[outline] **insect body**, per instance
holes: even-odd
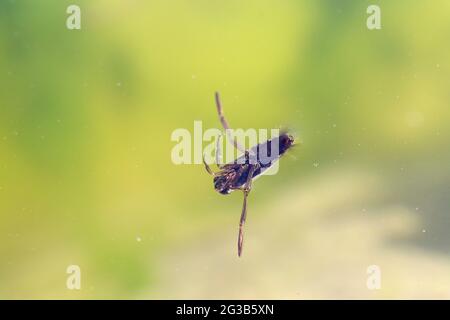
[[[235,139],[231,138],[234,146],[244,154],[231,163],[220,165],[216,163],[219,169],[217,172],[213,172],[206,162],[203,160],[207,172],[214,176],[214,187],[216,191],[222,194],[228,194],[235,190],[239,190],[243,191],[244,197],[242,211],[240,219],[238,241],[238,256],[241,256],[243,244],[243,228],[246,220],[248,195],[251,190],[252,181],[253,181],[269,168],[288,150],[294,145],[294,138],[289,134],[283,131],[279,136],[259,144],[248,150],[243,149]],[[219,118],[225,131],[229,133],[230,129],[224,116],[218,93],[215,93],[215,99]]]

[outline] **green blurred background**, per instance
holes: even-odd
[[[75,0],[0,0],[0,298],[97,298],[154,299],[177,298],[450,298],[450,165],[450,4],[449,0],[346,1],[324,0],[226,0],[148,0]],[[171,161],[171,132],[178,128],[193,128],[193,120],[202,120],[204,128],[219,127],[213,101],[214,90],[220,90],[230,124],[237,128],[291,127],[303,143],[282,160],[279,173],[256,181],[250,199],[243,259],[236,258],[236,237],[242,199],[241,193],[223,197],[213,190],[212,181],[201,165],[174,165]],[[66,7],[72,3],[82,7],[82,30],[66,29]],[[367,5],[381,5],[382,30],[367,30]],[[66,289],[67,265],[79,265],[82,273],[81,290]],[[382,290],[368,290],[366,268],[375,263],[382,271]]]

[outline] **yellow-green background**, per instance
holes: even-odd
[[[221,0],[73,0],[0,0],[0,298],[325,298],[450,298],[450,224],[449,213],[450,169],[450,2],[446,0],[347,1],[325,0]],[[236,237],[242,197],[239,193],[225,197],[214,192],[211,179],[200,165],[175,166],[171,161],[171,132],[178,127],[192,129],[194,120],[202,120],[204,128],[219,126],[213,103],[213,92],[219,89],[232,127],[253,128],[291,127],[303,143],[282,160],[279,174],[257,180],[250,198],[244,258],[236,257]],[[72,264],[80,265],[83,278],[80,292],[66,289],[66,267]],[[82,30],[69,30],[65,27],[68,4],[78,4],[82,11]],[[366,26],[368,4],[379,4],[382,11],[382,30],[369,31]],[[367,266],[377,264],[382,270],[382,290],[371,291],[366,288]]]

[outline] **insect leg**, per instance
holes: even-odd
[[[241,214],[239,226],[238,245],[238,256],[240,257],[242,253],[243,243],[243,230],[246,218],[247,208],[247,202],[248,192],[244,191],[244,196],[242,212]]]
[[[220,145],[221,145],[222,134],[219,136],[218,136],[216,144],[216,165],[220,170],[222,167],[222,156],[221,149]]]
[[[232,137],[229,125],[223,113],[223,110],[218,91],[215,94],[215,100],[218,113],[219,117],[219,119],[224,129],[228,136],[228,137],[233,144],[235,148],[244,153],[247,151],[237,142],[237,140]]]
[[[210,175],[215,176],[215,174],[211,169],[210,167],[206,162],[203,154],[202,159],[206,170]]]
[[[238,256],[240,257],[242,253],[243,243],[244,227],[246,219],[247,211],[247,199],[248,195],[251,190],[251,186],[252,178],[254,172],[256,168],[255,166],[251,166],[249,170],[249,172],[246,183],[243,189],[244,197],[242,211],[240,219],[239,227],[238,244]]]

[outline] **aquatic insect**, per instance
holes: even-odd
[[[273,165],[284,153],[294,145],[294,137],[286,132],[281,132],[279,136],[266,141],[246,150],[229,134],[231,131],[223,113],[223,109],[218,92],[215,92],[215,99],[218,115],[223,128],[229,137],[235,148],[244,154],[232,162],[222,165],[215,161],[219,171],[213,172],[203,157],[203,162],[208,173],[213,176],[214,187],[217,192],[225,195],[230,193],[235,190],[242,190],[244,196],[242,209],[239,226],[238,243],[238,256],[240,257],[242,253],[243,243],[244,226],[247,214],[247,199],[252,187],[252,181]]]

